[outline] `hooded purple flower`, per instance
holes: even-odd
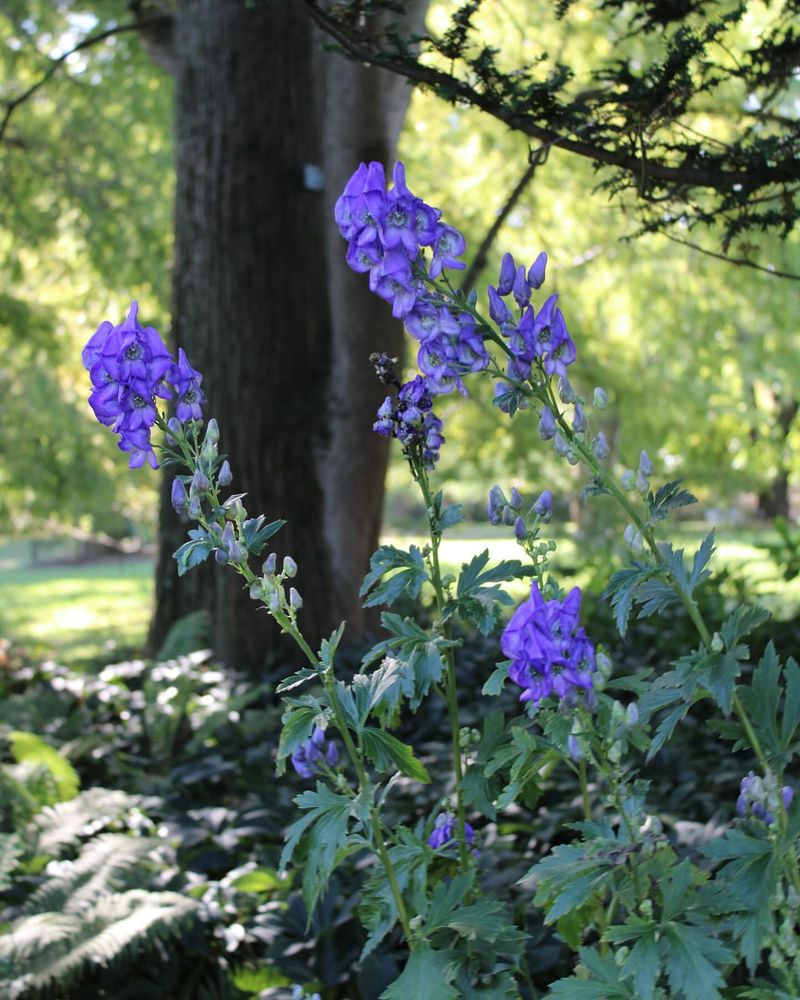
[[[501,638],[501,647],[504,655],[510,659],[509,677],[523,689],[520,701],[531,701],[536,708],[553,693],[562,699],[572,692],[589,691],[593,685],[592,676],[596,669],[594,648],[579,625],[581,593],[579,588],[574,588],[563,601],[555,600],[545,601],[535,580],[532,585],[530,598],[516,609]]]
[[[291,755],[291,762],[296,772],[302,777],[308,779],[321,770],[321,764],[325,763],[331,767],[335,767],[339,758],[338,751],[335,743],[331,739],[325,747],[325,729],[317,725],[311,737],[295,749]]]
[[[184,350],[180,348],[178,354],[178,363],[172,365],[168,378],[170,383],[174,386],[177,398],[176,414],[179,420],[184,423],[190,420],[202,420],[201,404],[205,402],[205,397],[201,387],[203,376],[192,367],[189,363]]]
[[[456,846],[456,817],[451,811],[438,814],[434,828],[427,841],[428,845],[435,850],[447,849]],[[475,832],[469,823],[465,822],[464,829],[467,845],[471,847],[475,840]]]

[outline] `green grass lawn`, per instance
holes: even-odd
[[[71,663],[101,660],[105,657],[112,661],[142,647],[151,610],[153,565],[150,559],[108,559],[84,565],[7,566],[11,558],[5,548],[0,553],[5,558],[0,564],[0,633],[40,655]]]
[[[153,563],[149,558],[111,558],[87,564],[71,563],[32,565],[33,550],[30,542],[13,542],[0,546],[0,634],[29,648],[33,655],[53,658],[70,664],[118,659],[141,649],[144,642],[153,596]],[[716,566],[727,566],[747,579],[750,591],[782,618],[800,613],[800,580],[784,583],[770,557],[756,545],[765,535],[759,532],[730,529],[719,533]],[[492,560],[521,557],[521,551],[506,529],[492,529],[480,524],[459,525],[442,543],[441,556],[444,571],[454,571],[488,546]],[[574,566],[580,562],[574,541],[564,537],[560,542],[555,565]],[[706,529],[682,526],[674,542],[693,552]],[[412,543],[424,546],[423,536],[388,532],[383,541],[405,547]],[[50,560],[69,554],[63,546],[57,549],[41,546],[37,558]],[[521,583],[511,591],[521,599],[525,585]],[[579,573],[569,581],[586,583],[585,573]]]

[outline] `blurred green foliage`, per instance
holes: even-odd
[[[0,148],[0,269],[0,521],[23,531],[53,520],[118,535],[153,531],[156,477],[130,473],[115,455],[114,442],[91,420],[78,350],[102,318],[120,319],[131,297],[139,297],[148,320],[167,333],[173,187],[171,81],[152,61],[135,33],[122,32],[67,58],[44,87],[14,111]],[[542,247],[550,256],[548,285],[556,289],[581,356],[584,394],[600,383],[612,397],[604,428],[616,463],[633,466],[645,446],[669,475],[687,478],[708,506],[731,507],[748,491],[760,492],[783,473],[798,475],[798,421],[780,422],[794,404],[800,367],[791,323],[797,284],[714,260],[654,235],[626,242],[638,220],[633,202],[607,200],[589,163],[554,148],[500,231],[478,284],[481,291],[494,279],[504,250],[529,263]],[[466,233],[473,254],[527,165],[528,143],[492,119],[416,92],[401,143],[411,185]],[[478,510],[487,478],[573,494],[578,490],[571,471],[497,412],[485,391],[476,390],[472,407],[450,422],[447,398],[440,403],[446,426],[443,472],[458,479]],[[130,15],[118,0],[7,0],[0,9],[0,101],[12,100],[48,71],[52,61],[85,37],[125,22]],[[548,4],[507,0],[485,20],[486,42],[500,46],[509,64],[526,61],[546,22],[548,51],[582,76],[610,51],[605,22],[577,6],[561,21]],[[782,243],[755,236],[760,256],[781,270],[800,272],[800,242],[795,232]],[[732,132],[739,106],[710,105],[695,124],[722,144]],[[435,0],[428,17],[439,31],[454,8],[454,0]],[[737,30],[757,31],[759,5]],[[652,39],[639,38],[643,59]]]

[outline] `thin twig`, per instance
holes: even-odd
[[[745,266],[765,273],[771,276],[783,278],[790,280],[800,281],[800,275],[786,272],[759,264],[747,258],[737,258],[713,251],[687,240],[662,232],[661,235],[674,242],[712,257],[737,266]]]
[[[113,36],[132,31],[137,31],[158,24],[162,24],[169,20],[168,15],[159,15],[137,21],[110,27],[87,37],[83,39],[72,48],[53,60],[41,77],[15,98],[0,100],[0,103],[5,105],[5,112],[0,123],[0,140],[2,140],[12,116],[16,109],[28,100],[45,84],[51,79],[61,65],[72,55],[102,42]]]
[[[468,295],[475,285],[486,264],[489,252],[503,225],[522,195],[525,189],[532,180],[537,168],[547,159],[547,149],[530,155],[528,165],[481,242],[475,256],[466,273],[460,287],[464,294]]]

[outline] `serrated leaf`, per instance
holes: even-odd
[[[189,530],[189,541],[185,542],[173,553],[173,557],[176,561],[178,575],[182,576],[190,569],[202,563],[213,550],[213,544],[201,527]]]
[[[454,526],[463,520],[463,508],[461,504],[452,504],[445,508],[442,512],[437,521],[437,528],[442,531]]]
[[[422,783],[429,783],[431,779],[426,767],[414,756],[412,748],[384,730],[372,727],[364,727],[362,734],[364,749],[378,770],[385,770],[392,762],[404,775]]]
[[[279,739],[278,756],[279,761],[285,760],[298,746],[310,738],[316,722],[319,716],[319,709],[310,705],[290,706],[283,715],[283,725]]]
[[[719,1000],[719,990],[726,984],[717,966],[734,962],[734,957],[730,950],[709,934],[707,930],[682,924],[669,924],[665,932],[670,946],[666,951],[665,964],[668,980],[674,993],[700,997],[704,1000]]]
[[[319,672],[312,668],[302,668],[280,682],[275,689],[276,693],[281,693],[293,690],[312,678],[319,678]]]
[[[486,696],[497,696],[501,694],[505,683],[508,678],[508,672],[512,661],[508,660],[497,664],[493,672],[489,678],[484,684],[482,690],[482,694]]]
[[[244,543],[248,551],[255,556],[261,554],[268,540],[280,530],[287,522],[281,518],[265,524],[265,515],[260,516],[244,521],[242,528]]]
[[[402,974],[380,996],[381,1000],[406,1000],[410,998],[430,1000],[458,1000],[459,992],[450,984],[453,976],[450,966],[453,958],[448,952],[435,952],[426,944],[420,944],[413,948]]]
[[[655,935],[653,931],[639,937],[628,956],[623,968],[623,975],[632,977],[635,994],[639,1000],[651,1000],[661,968],[661,963],[658,944],[655,939]]]

